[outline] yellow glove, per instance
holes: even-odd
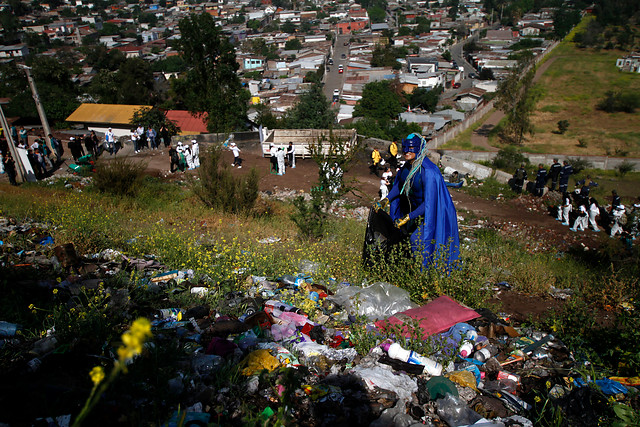
[[[395,220],[395,225],[398,229],[399,228],[405,225],[410,219],[409,215],[407,214],[405,217]]]
[[[389,204],[389,199],[387,198],[385,198],[380,201],[376,202],[373,206],[375,211],[377,212],[381,209],[385,209]]]

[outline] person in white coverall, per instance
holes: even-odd
[[[590,199],[589,214],[589,223],[595,232],[599,232],[600,230],[596,222],[596,218],[600,213],[600,208],[595,198],[591,197]]]
[[[588,219],[588,215],[586,207],[582,203],[579,207],[578,215],[575,220],[572,228],[569,229],[572,231],[584,231],[588,227],[587,223]]]
[[[562,196],[562,204],[558,208],[558,215],[556,219],[559,221],[563,221],[561,225],[569,225],[569,214],[572,210],[572,206],[570,197],[568,192],[564,192]]]
[[[285,173],[285,150],[282,146],[277,150],[276,154],[278,171],[278,175],[284,175]]]
[[[622,218],[625,213],[625,209],[624,205],[619,205],[613,210],[612,217],[613,215],[612,221],[613,223],[611,229],[610,236],[614,238],[617,233],[622,233],[623,229],[622,224]]]
[[[191,149],[194,168],[196,168],[200,166],[199,153],[199,145],[195,139],[191,141],[192,143]]]
[[[289,167],[294,168],[295,168],[295,148],[292,142],[289,142],[289,145],[287,149],[287,157],[289,165]]]

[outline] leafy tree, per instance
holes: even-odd
[[[412,29],[408,27],[404,26],[401,26],[398,32],[398,36],[401,37],[403,37],[408,36],[412,34]]]
[[[111,104],[117,104],[118,102],[117,94],[118,90],[118,84],[116,74],[105,69],[99,71],[97,75],[92,80],[87,91],[102,103]]]
[[[430,90],[423,88],[418,88],[414,90],[410,97],[410,105],[414,107],[420,107],[430,112],[434,112],[437,106],[439,101],[439,97],[443,90],[441,86],[437,85],[434,89]]]
[[[3,30],[3,41],[8,44],[12,43],[17,37],[20,27],[20,23],[17,14],[12,13],[10,10],[6,9],[0,13],[0,24]]]
[[[208,13],[183,18],[179,24],[181,35],[179,46],[186,63],[190,64],[192,68],[186,72],[182,87],[185,91],[181,96],[190,112],[208,112],[208,129],[212,132],[226,132],[243,128],[245,124],[249,93],[242,88],[239,78],[236,73],[239,67],[236,61],[235,49]]]
[[[458,0],[452,0],[450,9],[448,11],[448,17],[455,21],[457,17],[459,9],[459,4]]]
[[[153,76],[148,63],[140,58],[129,58],[122,63],[116,75],[116,79],[118,86],[117,96],[119,103],[126,104],[154,104],[153,91]]]
[[[451,61],[452,57],[451,52],[448,50],[446,50],[442,55],[443,59],[444,59],[449,62]]]
[[[330,128],[333,124],[336,117],[330,108],[329,102],[323,93],[322,88],[320,84],[313,84],[310,88],[301,95],[298,101],[289,111],[286,117],[286,127],[290,129],[325,129]]]
[[[290,34],[292,34],[296,32],[297,26],[289,20],[286,21],[286,22],[282,24],[280,28],[282,32]]]
[[[354,117],[371,117],[385,123],[397,117],[399,113],[404,110],[402,103],[402,97],[395,83],[386,80],[367,83],[364,87],[361,100],[356,105],[353,112]]]
[[[85,62],[86,64],[99,70],[107,70],[114,71],[119,68],[126,58],[122,52],[116,49],[109,50],[105,45],[100,44],[98,45],[84,48],[86,57],[85,58]]]
[[[280,121],[273,113],[268,105],[262,104],[258,104],[254,106],[254,107],[258,114],[257,118],[255,120],[256,124],[261,125],[269,129],[275,129],[282,127],[281,119]]]
[[[412,133],[422,134],[422,129],[420,125],[416,123],[409,123],[403,120],[398,120],[394,125],[390,127],[388,131],[390,140],[400,140],[405,137]]]
[[[381,23],[385,21],[386,16],[386,12],[383,8],[378,6],[374,6],[374,7],[367,9],[368,14],[370,19],[372,23]]]
[[[475,52],[477,51],[481,51],[482,49],[478,46],[474,40],[471,40],[463,45],[463,51],[467,53]]]
[[[414,31],[414,34],[417,35],[425,33],[428,33],[430,30],[430,25],[431,21],[424,17],[418,17],[416,20],[417,25]]]
[[[535,68],[532,64],[532,54],[527,56],[523,56],[516,67],[510,72],[506,79],[502,80],[498,87],[495,106],[505,113],[505,125],[502,136],[506,140],[517,145],[521,145],[524,141],[524,133],[533,133],[533,127],[530,118],[539,94],[533,88],[533,78],[535,74]]]
[[[302,43],[299,39],[295,38],[288,40],[285,44],[285,50],[300,50],[302,47]]]
[[[256,20],[257,19],[252,19],[247,22],[247,28],[248,28],[256,32],[260,29],[260,21]]]
[[[77,91],[76,87],[71,80],[69,70],[61,64],[55,58],[47,57],[37,57],[32,64],[32,72],[42,104],[47,114],[47,118],[53,121],[64,121],[77,107],[79,103],[76,99]]]
[[[576,9],[563,7],[558,7],[554,13],[554,33],[557,39],[563,39],[571,30],[576,24],[580,22],[581,16],[580,11]]]
[[[378,44],[374,49],[372,56],[371,63],[372,67],[391,67],[395,69],[401,68],[401,64],[397,61],[398,55],[397,51],[392,46],[388,45],[383,46],[383,45]]]
[[[154,106],[150,108],[141,108],[135,112],[130,122],[131,126],[137,126],[141,125],[147,128],[152,128],[157,131],[164,125],[167,129],[170,136],[176,135],[180,132],[180,128],[172,121],[167,118],[164,112]]]
[[[482,68],[479,74],[478,78],[481,80],[493,80],[495,79],[493,73],[493,71],[489,68]]]
[[[166,72],[170,73],[175,72],[181,72],[186,71],[187,67],[181,56],[170,56],[166,58],[152,63],[151,64],[151,70],[154,72]]]
[[[145,104],[153,104],[157,101],[154,95],[154,82],[152,73],[149,64],[141,59],[137,58],[128,58],[123,61],[117,72],[111,72],[105,69],[100,71],[93,79],[89,88],[89,92],[103,103],[124,104],[142,105]]]

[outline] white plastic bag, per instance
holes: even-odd
[[[365,316],[370,320],[384,319],[396,313],[418,307],[411,300],[408,292],[400,288],[385,282],[378,282],[366,287],[350,286],[339,289],[334,295],[326,298],[345,308],[349,314],[356,314],[361,316]]]

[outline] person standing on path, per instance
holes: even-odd
[[[371,155],[372,161],[371,169],[370,173],[375,175],[378,176],[378,164],[381,162],[382,158],[379,152],[378,148],[374,148]]]
[[[572,167],[567,160],[564,160],[559,176],[559,191],[563,193],[567,192],[569,182],[569,178],[573,172]]]
[[[556,220],[562,221],[562,225],[569,225],[569,216],[572,209],[572,205],[570,196],[568,192],[564,192],[562,196],[562,204],[558,208],[558,214]]]
[[[535,186],[536,196],[541,197],[543,196],[545,184],[547,180],[547,172],[542,163],[538,164],[538,171],[536,177]]]
[[[287,149],[287,153],[288,165],[291,168],[295,168],[295,148],[291,140]]]
[[[559,162],[557,158],[553,158],[553,163],[549,169],[548,178],[552,180],[551,181],[550,191],[555,191],[558,181],[559,176],[562,169],[562,165]]]
[[[527,178],[527,173],[525,169],[525,165],[523,162],[518,169],[517,168],[513,176],[514,182],[514,191],[519,194],[523,193],[522,192],[523,185]]]
[[[593,229],[594,232],[599,232],[600,230],[596,222],[596,218],[600,213],[600,208],[598,204],[598,203],[594,197],[590,197],[589,213],[589,223]]]
[[[230,150],[232,151],[234,156],[234,160],[232,164],[230,165],[233,167],[237,166],[239,170],[241,167],[242,169],[242,160],[240,156],[240,151],[241,151],[237,146],[235,142],[231,142],[230,146]]]

